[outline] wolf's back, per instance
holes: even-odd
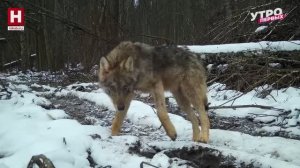
[[[176,46],[159,46],[157,47],[153,47],[142,50],[142,52],[139,59],[147,60],[148,63],[152,65],[153,70],[158,71],[162,71],[169,68],[175,67],[179,69],[186,70],[192,69],[202,71],[204,72],[205,70],[202,65],[201,61],[200,61],[196,58],[195,54],[182,48],[180,48]]]

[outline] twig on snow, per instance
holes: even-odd
[[[274,110],[282,112],[286,112],[288,110],[272,107],[272,106],[256,105],[234,105],[230,106],[210,106],[209,109],[225,109],[232,108],[230,109],[243,108],[258,108],[270,110]]]

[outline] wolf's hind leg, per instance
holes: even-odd
[[[193,132],[193,141],[197,142],[200,141],[200,134],[199,123],[197,118],[192,108],[191,109],[191,104],[190,102],[184,93],[183,94],[180,88],[177,90],[172,92],[174,97],[175,97],[177,103],[181,109],[183,111],[187,113],[188,117],[192,124]]]
[[[164,88],[161,80],[155,84],[153,92],[153,95],[155,102],[157,110],[157,114],[168,136],[173,140],[175,140],[177,137],[176,131],[174,126],[170,120],[166,107],[165,100],[164,92]]]
[[[200,88],[195,88],[196,92],[195,91],[197,97],[193,103],[192,101],[193,106],[195,107],[197,112],[198,112],[200,119],[201,126],[200,141],[203,142],[207,143],[209,139],[209,135],[210,123],[206,109],[207,101],[206,90],[206,86],[204,89],[203,87],[205,86],[200,86]]]
[[[209,134],[210,124],[207,112],[205,108],[205,107],[207,103],[207,97],[206,95],[207,89],[205,84],[201,84],[200,82],[190,80],[192,81],[185,83],[187,84],[182,87],[184,87],[183,91],[185,92],[191,103],[196,110],[199,115],[200,125],[201,123],[200,140],[202,142],[207,143],[209,139]]]

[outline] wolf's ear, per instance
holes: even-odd
[[[108,71],[110,66],[109,63],[105,57],[102,57],[100,60],[100,69],[103,70]]]
[[[126,60],[125,67],[127,70],[132,72],[134,68],[133,65],[134,67],[133,62],[133,57],[130,57]]]
[[[129,57],[125,60],[120,63],[120,67],[124,69],[125,70],[132,72],[134,68],[133,58],[131,56]]]
[[[130,41],[124,41],[120,43],[118,47],[121,48],[126,48],[134,46],[132,45],[134,44]]]
[[[104,81],[107,77],[109,71],[109,67],[110,67],[109,63],[105,57],[102,57],[100,60],[100,64],[99,77],[100,81]]]

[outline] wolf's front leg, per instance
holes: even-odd
[[[117,111],[115,115],[115,117],[112,123],[112,129],[111,127],[112,131],[111,134],[112,136],[119,135],[120,133],[121,128],[124,120],[125,118],[130,105],[130,103],[132,99],[132,95],[129,95],[125,98],[124,109],[120,110],[117,106],[114,107],[118,110]]]
[[[121,128],[122,125],[125,117],[127,113],[127,111],[121,111],[123,112],[117,111],[114,119],[112,123],[112,129],[111,127],[112,131],[111,134],[112,136],[119,135]]]
[[[153,92],[153,94],[157,110],[157,114],[168,136],[173,140],[175,140],[177,137],[176,131],[174,126],[170,120],[166,107],[165,100],[164,92],[164,88],[161,80],[159,82],[155,84]]]

